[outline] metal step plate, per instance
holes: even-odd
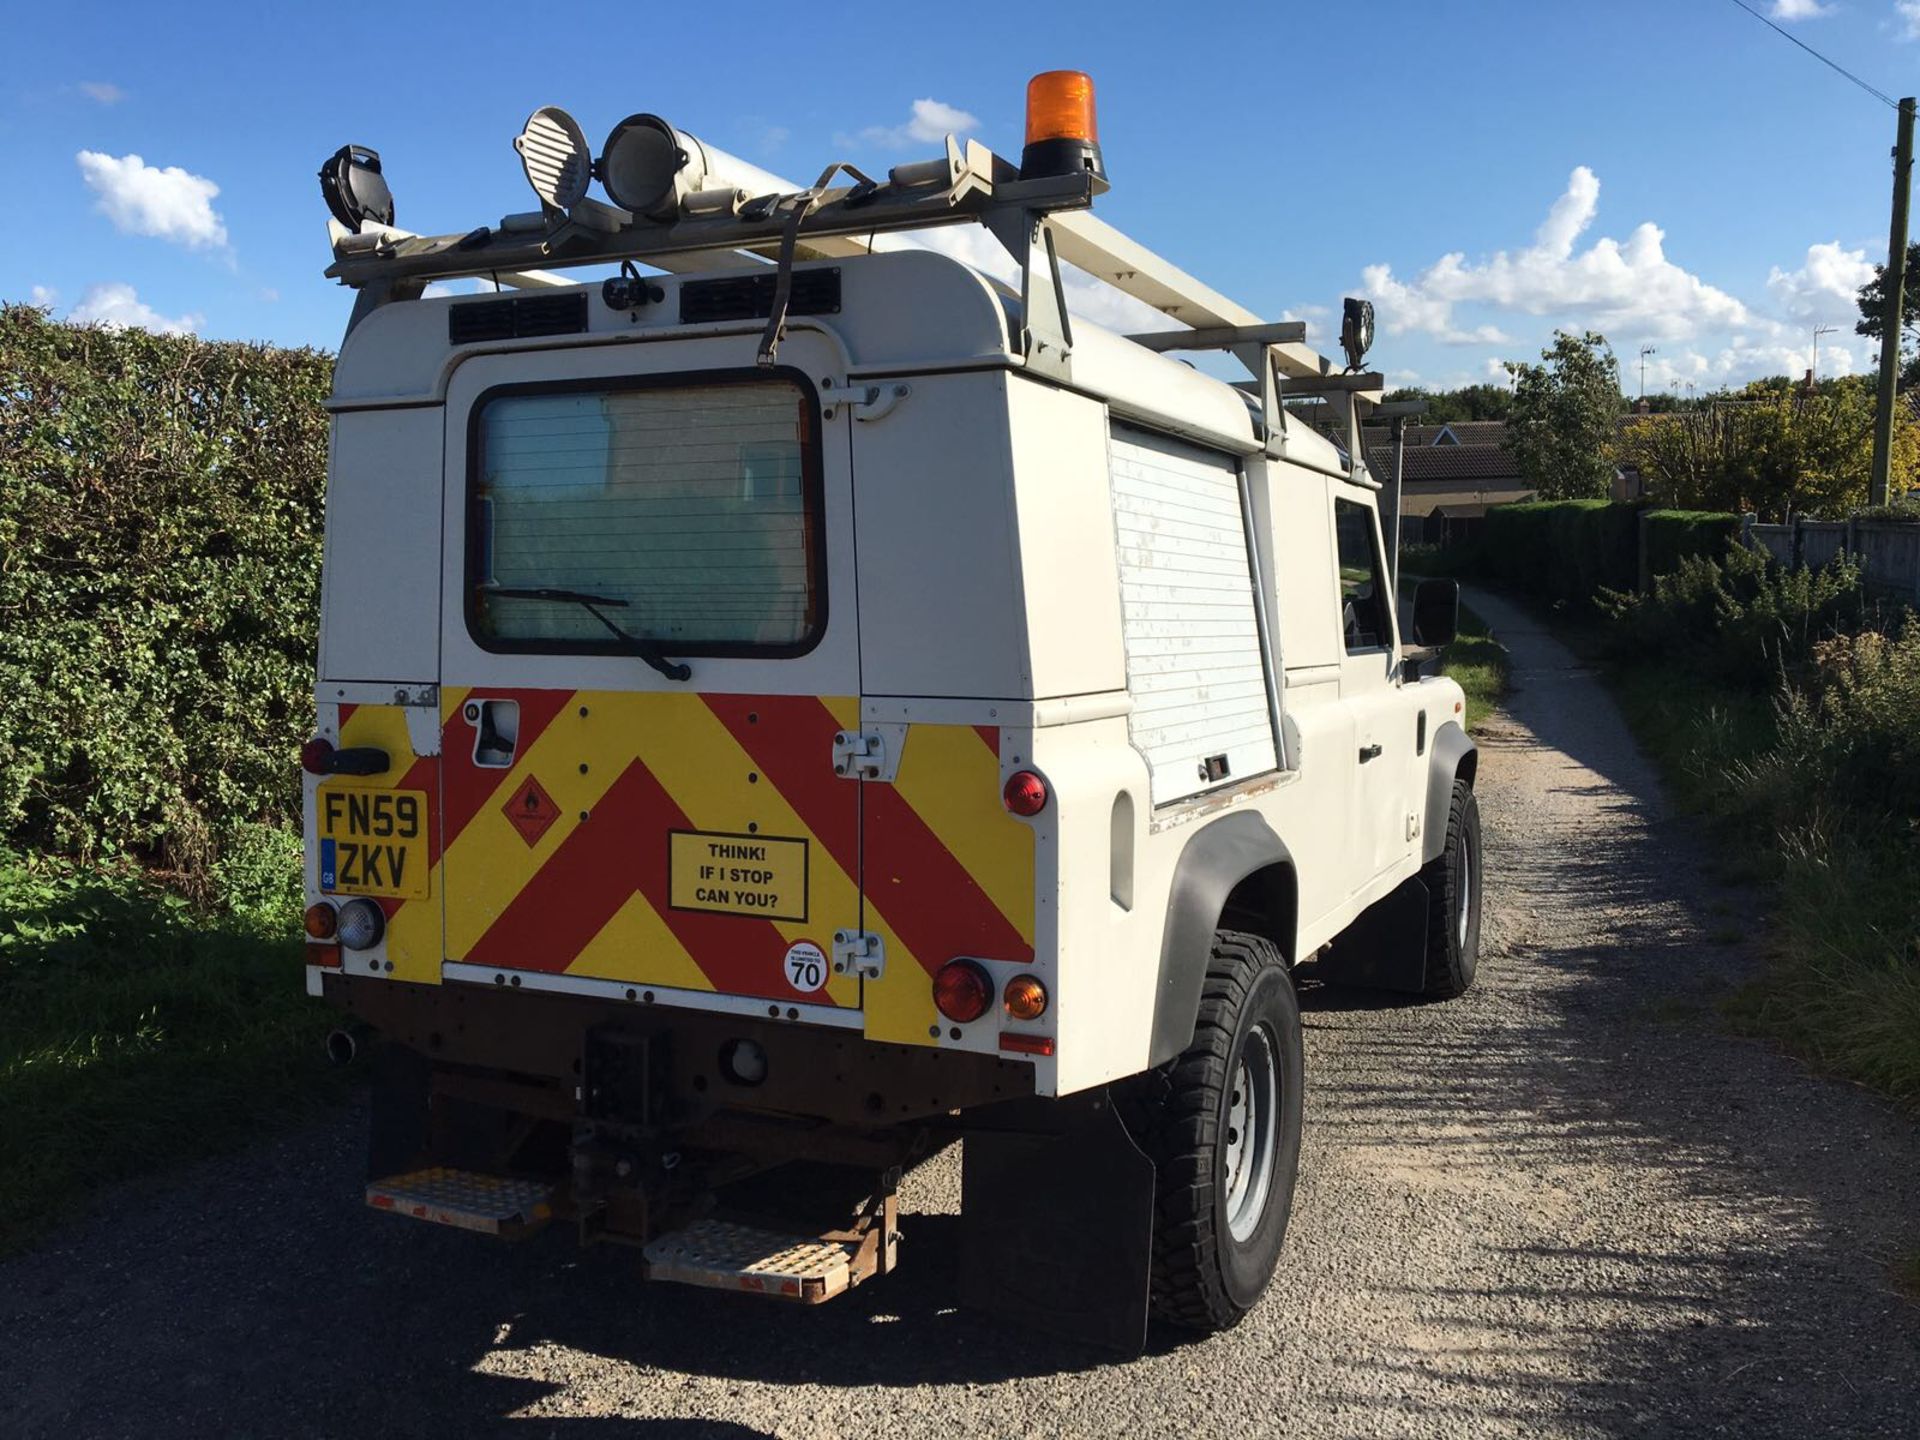
[[[808,1304],[819,1304],[849,1288],[857,1243],[811,1239],[710,1218],[656,1239],[644,1248],[650,1278],[794,1300]]]
[[[505,1237],[519,1236],[551,1219],[555,1185],[440,1167],[432,1167],[370,1183],[365,1196],[370,1207],[459,1228]]]

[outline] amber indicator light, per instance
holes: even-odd
[[[1097,143],[1098,138],[1093,81],[1085,72],[1058,70],[1039,73],[1030,80],[1028,87],[1025,144],[1032,145],[1039,141],[1063,139]]]
[[[1048,997],[1044,984],[1035,976],[1023,973],[1008,981],[1003,994],[1003,1002],[1009,1017],[1019,1021],[1033,1021],[1041,1017],[1047,1009]]]

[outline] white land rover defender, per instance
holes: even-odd
[[[1405,653],[1357,420],[1382,389],[1360,366],[1371,315],[1351,301],[1344,368],[1092,217],[1104,179],[1086,76],[1052,71],[1030,87],[1027,146],[1017,169],[973,142],[873,179],[841,164],[806,189],[777,180],[646,113],[621,121],[596,158],[565,111],[539,110],[515,143],[541,208],[439,238],[399,231],[377,153],[346,146],[323,169],[337,278],[358,292],[334,385],[316,735],[305,747],[309,988],[351,1016],[332,1044],[374,1041],[370,1205],[502,1236],[566,1219],[585,1239],[638,1246],[648,1276],[818,1302],[895,1266],[901,1171],[963,1136],[962,1299],[1126,1348],[1141,1344],[1149,1311],[1201,1330],[1233,1325],[1275,1270],[1294,1187],[1305,1080],[1292,968],[1440,998],[1471,984],[1479,938],[1479,832],[1461,690]],[[1068,314],[1062,261],[1167,314],[1167,329],[1122,336]],[[1008,255],[1007,284],[914,241],[907,232],[979,224]],[[1457,591],[1423,585],[1411,632],[1427,648],[1452,638]],[[1210,350],[1238,358],[1252,379],[1229,385],[1171,356]],[[426,297],[428,284],[479,277],[500,293]],[[552,267],[598,265],[602,277],[569,284]]]

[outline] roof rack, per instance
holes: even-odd
[[[577,179],[559,205],[542,190],[543,210],[458,234],[423,237],[371,220],[331,226],[335,260],[325,273],[360,292],[350,327],[386,302],[417,298],[428,282],[481,277],[520,287],[565,284],[557,268],[632,261],[674,273],[711,268],[743,253],[775,260],[784,279],[795,259],[857,257],[879,247],[879,237],[957,223],[980,223],[999,240],[1019,267],[1022,331],[1017,342],[1030,368],[1068,377],[1073,336],[1058,267],[1063,260],[1192,329],[1131,336],[1150,350],[1217,349],[1236,355],[1258,382],[1271,443],[1283,442],[1281,393],[1342,391],[1364,406],[1382,398],[1373,377],[1342,377],[1339,365],[1306,345],[1304,325],[1271,324],[1094,216],[1089,208],[1108,183],[1091,169],[1030,178],[975,140],[962,145],[949,135],[942,158],[896,166],[881,183],[844,164],[831,167],[814,186],[752,195],[738,188],[697,189],[666,208],[640,213],[584,198],[585,179]],[[760,350],[768,362],[784,326],[784,305],[777,303]],[[731,158],[676,130],[671,134],[706,157]],[[855,183],[828,185],[843,170]],[[756,180],[785,184],[752,170]]]

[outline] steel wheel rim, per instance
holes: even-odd
[[[1227,1148],[1224,1181],[1224,1198],[1229,1234],[1242,1243],[1251,1237],[1264,1215],[1274,1173],[1279,1101],[1279,1085],[1276,1048],[1265,1025],[1249,1030],[1234,1068],[1227,1119]]]
[[[1456,940],[1458,949],[1464,954],[1467,945],[1474,895],[1474,873],[1472,841],[1463,829],[1460,839],[1458,885],[1459,901],[1456,925]]]

